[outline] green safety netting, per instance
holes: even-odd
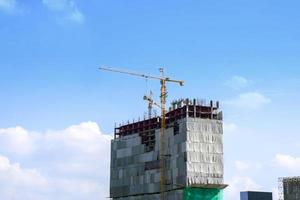
[[[223,200],[223,190],[221,189],[213,189],[195,188],[185,188],[184,191],[184,200]]]

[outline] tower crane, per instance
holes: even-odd
[[[158,106],[156,107],[161,108],[161,106],[154,101],[152,97],[153,94],[151,90],[149,95],[145,95],[143,98],[143,100],[149,101],[148,102],[148,117],[149,119],[152,118],[152,111],[153,105]]]
[[[98,69],[102,70],[119,73],[135,76],[140,77],[147,79],[152,79],[159,80],[161,85],[160,92],[160,105],[156,104],[152,99],[151,96],[144,96],[144,100],[146,100],[149,102],[149,106],[156,105],[161,109],[160,134],[160,149],[159,153],[160,169],[160,199],[163,200],[165,199],[165,185],[166,187],[165,179],[166,175],[165,168],[165,140],[166,116],[166,108],[167,90],[166,83],[168,82],[173,83],[177,83],[181,86],[185,85],[183,80],[175,80],[165,76],[163,68],[159,68],[160,73],[160,77],[149,75],[133,72],[107,67],[101,67]]]

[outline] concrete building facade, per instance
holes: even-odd
[[[192,199],[197,196],[201,196],[203,200],[214,199],[218,200],[222,198],[222,189],[226,187],[223,180],[224,167],[223,166],[223,132],[222,113],[219,109],[219,104],[211,102],[207,105],[200,101],[186,99],[173,102],[171,107],[167,113],[167,127],[165,131],[165,156],[166,188],[165,198],[169,200],[187,200]],[[123,124],[115,128],[115,137],[111,143],[111,161],[110,184],[110,197],[113,199],[128,200],[154,200],[159,199],[160,185],[159,157],[160,143],[160,117],[153,117],[153,118],[141,120],[131,123]]]

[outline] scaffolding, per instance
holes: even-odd
[[[278,179],[278,200],[284,200],[283,187],[283,178],[282,177]]]

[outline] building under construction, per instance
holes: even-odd
[[[279,178],[279,200],[296,200],[300,199],[300,177],[287,177],[283,178]]]
[[[223,191],[226,186],[223,181],[223,174],[224,170],[223,161],[223,132],[222,113],[219,108],[219,102],[215,103],[211,101],[207,104],[202,101],[197,100],[181,99],[172,103],[166,115],[166,124],[163,137],[164,147],[163,172],[161,168],[160,149],[161,142],[160,139],[161,117],[153,117],[131,123],[121,124],[115,128],[115,136],[111,143],[111,160],[110,183],[110,198],[118,200],[156,200],[162,198],[161,194],[162,190],[161,185],[162,178],[161,173],[165,174],[163,182],[164,186],[163,195],[163,199],[172,200],[190,200],[194,199],[209,200],[221,200]]]

